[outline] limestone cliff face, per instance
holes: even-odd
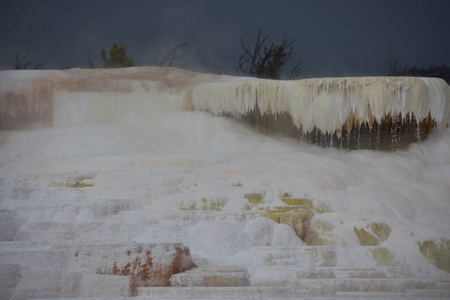
[[[58,71],[0,71],[0,129],[11,129],[28,127],[35,123],[44,126],[52,126],[54,119],[54,105],[56,98],[62,95],[77,93],[81,95],[86,93],[119,95],[123,98],[130,97],[133,93],[154,95],[162,93],[176,95],[181,94],[194,85],[203,82],[222,80],[226,77],[207,74],[202,74],[170,68],[154,67],[136,67],[132,68],[112,69],[74,69]]]
[[[371,129],[375,122],[380,123],[388,116],[415,117],[419,122],[429,116],[444,127],[450,122],[449,116],[450,89],[446,82],[437,78],[397,77],[352,77],[348,78],[328,78],[308,79],[293,81],[255,80],[245,80],[222,83],[206,83],[195,86],[193,92],[194,104],[196,109],[210,111],[217,115],[229,113],[239,117],[257,109],[262,114],[288,114],[296,126],[302,129],[304,133],[309,132],[316,128],[325,133],[332,133],[344,127],[366,123]]]
[[[231,116],[253,125],[264,132],[283,132],[293,137],[312,142],[320,145],[354,149],[377,149],[388,150],[404,148],[411,143],[424,140],[433,128],[445,128],[450,122],[450,88],[444,80],[433,78],[392,77],[358,77],[354,78],[326,78],[291,81],[247,80],[198,84],[193,89],[192,96],[196,110],[209,111],[216,115]]]
[[[391,77],[322,78],[291,81],[280,81],[204,74],[170,68],[154,67],[135,67],[120,69],[76,69],[60,71],[0,71],[0,129],[12,129],[34,126],[59,126],[74,114],[81,115],[72,122],[114,122],[124,120],[131,106],[138,107],[137,112],[145,116],[153,110],[150,106],[166,106],[167,110],[185,111],[190,110],[207,111],[219,116],[229,116],[254,125],[266,132],[278,132],[321,145],[357,149],[383,149],[387,150],[404,148],[413,142],[421,142],[435,128],[444,128],[450,124],[450,88],[444,80],[434,78]],[[59,107],[62,102],[65,107],[63,112]]]

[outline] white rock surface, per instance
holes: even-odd
[[[137,293],[143,297],[194,298],[292,297],[395,298],[448,297],[449,273],[438,268],[422,256],[417,241],[450,239],[450,128],[445,128],[445,102],[435,102],[429,87],[436,82],[422,80],[421,89],[426,87],[431,98],[427,105],[440,121],[441,129],[433,133],[427,141],[397,152],[351,151],[321,148],[286,138],[260,135],[233,120],[194,110],[193,86],[207,82],[219,82],[234,86],[249,84],[229,77],[197,74],[181,70],[154,68],[132,68],[123,70],[16,71],[0,72],[0,110],[8,122],[27,122],[26,129],[11,128],[0,132],[0,299],[13,299],[72,297],[125,297]],[[125,269],[133,252],[130,273],[135,259],[146,260],[137,254],[137,246],[162,248],[181,244],[188,248],[199,268],[174,276],[172,282],[184,282],[191,287],[137,287],[129,283],[132,276],[108,275]],[[286,192],[294,199],[309,199],[312,205],[314,231],[327,245],[309,245],[297,237],[291,228],[261,216],[262,212],[278,207],[289,208],[282,198]],[[374,224],[385,224],[392,230],[384,240],[374,237],[380,245],[362,246],[354,228],[364,229],[375,237]],[[200,286],[209,275],[218,283],[240,282],[251,286],[217,287]],[[159,263],[173,259],[173,251],[158,251],[152,262]],[[399,88],[405,84],[414,85],[419,79],[399,79]],[[260,200],[251,202],[248,194],[259,194]]]

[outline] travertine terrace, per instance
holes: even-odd
[[[331,299],[413,299],[450,297],[450,181],[449,85],[437,78],[336,78],[276,81],[204,74],[170,68],[142,67],[143,68],[51,71],[3,71],[0,76],[0,299],[44,299],[61,298],[94,299],[155,298],[208,299],[213,297],[231,299],[254,298]]]

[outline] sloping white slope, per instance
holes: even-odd
[[[230,119],[192,110],[191,99],[196,106],[211,105],[208,110],[218,107],[218,111],[228,104],[232,94],[219,92],[222,87],[231,86],[244,93],[257,85],[301,85],[307,83],[258,81],[234,82],[231,78],[189,74],[175,70],[158,70],[158,79],[123,79],[126,85],[154,87],[149,89],[100,91],[102,77],[83,70],[71,70],[84,83],[70,90],[61,83],[66,73],[59,79],[50,77],[61,85],[53,96],[52,127],[0,132],[0,223],[3,241],[14,240],[60,243],[133,242],[146,243],[181,242],[190,248],[193,256],[216,262],[247,267],[252,282],[277,278],[281,280],[306,269],[328,266],[341,270],[376,268],[381,260],[395,271],[397,267],[411,276],[439,276],[448,278],[448,273],[435,267],[421,253],[418,242],[445,239],[450,240],[450,128],[444,128],[448,112],[440,110],[448,105],[436,91],[437,103],[431,98],[423,106],[418,102],[393,108],[411,110],[422,117],[428,110],[443,127],[423,143],[411,145],[408,150],[389,153],[370,151],[347,151],[321,148],[289,139],[262,136]],[[331,244],[331,248],[310,247],[288,226],[276,223],[260,215],[261,211],[287,205],[281,200],[286,192],[293,197],[309,199],[314,207],[310,228],[310,240],[321,238]],[[361,246],[354,228],[363,228],[372,233],[371,224],[386,224],[392,231],[377,247]],[[420,79],[399,79],[398,85],[421,81],[430,98],[432,84],[443,85],[439,81]],[[16,78],[34,73],[1,73],[2,79],[13,74],[14,90],[27,90],[26,80],[21,85]],[[336,121],[319,117],[310,121],[330,129]],[[250,107],[255,99],[242,97],[241,108],[231,108],[240,112]],[[275,105],[267,100],[264,105],[296,111],[288,101]],[[245,197],[249,194],[260,194],[263,201],[252,203]],[[222,81],[226,83],[195,85],[203,80]],[[96,81],[95,88],[86,86],[86,79]],[[85,187],[73,188],[78,181],[85,183]],[[30,260],[28,269],[38,268]],[[376,258],[374,253],[382,253],[382,258]],[[27,244],[26,249],[40,246]],[[212,90],[207,102],[208,89]]]

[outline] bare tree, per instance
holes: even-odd
[[[255,43],[251,45],[246,45],[241,35],[241,45],[243,52],[239,59],[239,65],[236,71],[239,75],[252,76],[261,78],[276,79],[281,79],[283,68],[295,53],[292,46],[295,41],[289,39],[284,35],[282,39],[281,44],[277,45],[273,42],[268,46],[265,45],[269,36],[262,33],[262,29],[260,29],[257,36]],[[292,79],[297,78],[301,72],[301,61],[291,71],[289,78]]]
[[[389,58],[386,62],[386,63],[388,66],[387,76],[401,76],[401,74],[405,74],[407,69],[407,67],[401,68],[399,65],[401,60],[396,58]]]
[[[26,62],[25,61],[26,58],[28,54],[26,54],[21,57],[21,51],[17,51],[14,65],[14,69],[17,70],[24,70],[28,68],[33,63],[32,61]],[[36,64],[33,69],[37,69],[41,67],[43,65],[41,64]]]
[[[434,77],[441,78],[445,80],[450,84],[450,67],[445,65],[437,66],[430,63],[427,68],[426,66],[418,67],[416,64],[412,67],[408,67],[406,64],[404,67],[400,67],[400,59],[395,59],[391,58],[386,62],[388,66],[388,70],[386,73],[387,76],[403,76],[426,77]]]
[[[177,51],[182,48],[188,45],[187,41],[182,43],[178,43],[172,50],[173,51],[169,51],[161,60],[160,66],[164,66],[171,67],[173,66],[175,61],[180,59],[181,58],[177,55]]]

